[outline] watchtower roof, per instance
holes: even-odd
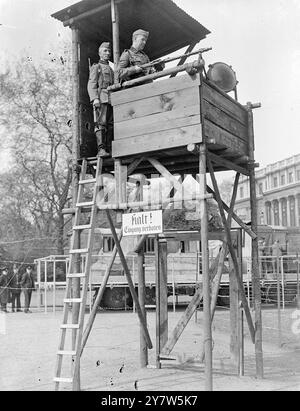
[[[141,28],[150,32],[149,40],[145,51],[153,59],[159,58],[195,43],[197,43],[208,35],[211,32],[180,8],[171,0],[121,0],[117,1],[120,19],[120,50],[130,47],[132,33],[137,29]],[[79,28],[83,36],[88,40],[94,43],[112,40],[111,11],[111,0],[84,0],[51,15],[62,22],[66,26],[75,26]]]

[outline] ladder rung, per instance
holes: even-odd
[[[74,356],[76,355],[76,351],[65,351],[61,350],[57,352],[57,355],[65,355]]]
[[[81,303],[82,301],[82,299],[80,298],[68,298],[64,299],[64,302],[67,303]]]
[[[70,324],[61,324],[60,328],[65,329],[79,329],[79,324],[72,324],[68,323]]]
[[[76,207],[91,207],[95,204],[94,203],[92,200],[91,202],[87,202],[79,203],[76,204]]]
[[[83,225],[75,226],[74,225],[73,230],[84,230],[91,229],[92,225],[91,227],[91,224],[87,224],[89,225]]]
[[[80,180],[79,183],[81,185],[95,183],[97,182],[97,179],[95,178],[91,179]]]
[[[78,254],[83,253],[81,254],[88,253],[89,250],[87,249],[73,249],[75,250],[70,250],[70,254]]]
[[[96,165],[98,160],[96,159],[90,159],[92,160],[88,160],[87,163],[89,165]]]
[[[82,278],[86,277],[85,273],[70,273],[72,274],[68,274],[67,277],[68,278]]]
[[[70,378],[56,377],[52,380],[55,382],[64,383],[71,383],[74,381],[72,380],[74,379]]]

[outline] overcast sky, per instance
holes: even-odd
[[[300,152],[300,0],[176,0],[175,3],[182,8],[212,32],[200,45],[211,46],[214,50],[204,55],[208,65],[220,60],[231,65],[236,72],[239,83],[238,89],[239,101],[243,104],[248,101],[262,103],[262,108],[255,111],[256,160],[262,167]],[[1,57],[11,59],[23,49],[36,59],[54,50],[59,37],[70,35],[70,30],[63,27],[62,23],[55,21],[50,14],[77,2],[73,0],[0,0],[0,31]]]

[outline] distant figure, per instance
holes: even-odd
[[[160,63],[152,67],[144,68],[140,67],[145,64],[150,63],[150,60],[146,53],[143,51],[146,45],[149,36],[149,32],[139,29],[134,32],[132,36],[132,45],[130,49],[124,50],[120,58],[119,64],[117,70],[117,78],[120,83],[125,81],[130,80],[148,75],[153,73],[156,71],[162,71],[164,68],[164,64]],[[152,80],[149,80],[144,83],[152,82]]]
[[[108,95],[107,88],[114,84],[114,73],[112,69],[109,65],[109,61],[111,53],[110,43],[104,41],[99,48],[99,55],[100,59],[98,63],[93,65],[90,70],[88,85],[88,93],[94,109],[95,132],[97,140],[98,152],[98,156],[102,157],[106,157],[110,156],[111,146],[113,138],[113,110],[108,101]]]
[[[13,272],[12,276],[10,280],[10,288],[11,298],[12,308],[12,312],[15,312],[15,308],[17,312],[21,312],[21,283],[21,279],[22,277],[16,264],[13,267]]]
[[[9,300],[9,281],[10,279],[8,275],[8,271],[7,267],[3,267],[2,269],[2,273],[0,276],[0,299],[1,311],[7,313],[7,304]]]
[[[35,285],[32,272],[32,266],[26,266],[26,271],[23,275],[21,281],[21,287],[22,287],[25,299],[24,308],[24,312],[27,313],[32,313],[29,309],[30,307],[32,291],[35,289]]]

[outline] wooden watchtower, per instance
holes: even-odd
[[[173,183],[176,191],[180,186],[173,173],[199,175],[199,193],[198,197],[201,222],[201,231],[199,238],[202,247],[203,295],[206,389],[212,389],[211,276],[208,255],[208,232],[207,199],[213,196],[218,204],[224,228],[224,245],[220,257],[223,261],[229,251],[233,264],[233,271],[252,339],[255,345],[257,377],[263,377],[260,287],[258,267],[257,220],[255,182],[254,140],[252,104],[242,105],[209,80],[197,62],[185,65],[186,57],[182,57],[177,67],[148,77],[154,80],[162,78],[149,84],[141,84],[145,78],[134,80],[111,91],[110,100],[114,110],[114,137],[112,159],[103,161],[103,170],[114,173],[116,181],[116,204],[104,205],[117,246],[116,252],[122,257],[122,251],[111,220],[109,209],[126,210],[127,204],[123,188],[128,175],[140,173],[148,177],[158,173]],[[74,107],[73,128],[73,201],[75,206],[78,190],[78,167],[85,158],[95,157],[97,151],[93,129],[93,116],[86,89],[89,72],[89,62],[98,62],[98,47],[103,40],[113,42],[114,64],[118,63],[120,51],[130,46],[132,32],[139,28],[151,32],[145,52],[154,60],[186,47],[186,53],[191,52],[199,41],[205,38],[209,31],[169,0],[85,0],[52,15],[72,29],[73,53],[73,103]],[[255,318],[253,323],[240,274],[240,269],[231,234],[231,223],[233,219],[252,237],[252,284]],[[252,226],[248,227],[234,214],[234,207],[238,182],[240,174],[249,176],[251,189]],[[231,203],[227,205],[221,200],[215,172],[234,169],[236,175]],[[149,342],[142,310],[138,310],[146,343]],[[193,67],[199,68],[196,73],[175,76],[179,72]],[[73,387],[79,389],[79,366]],[[207,186],[206,176],[209,172],[214,187]],[[74,292],[80,293],[80,283],[74,281]],[[194,309],[199,302],[200,293],[196,294],[194,301]],[[158,295],[158,304],[165,294],[163,289]],[[163,255],[165,247],[163,243],[159,246]],[[165,352],[173,344],[167,342]],[[74,309],[73,319],[79,316]],[[81,350],[76,354],[79,363]]]

